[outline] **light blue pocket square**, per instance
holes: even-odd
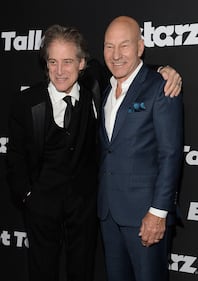
[[[144,111],[146,108],[144,102],[136,102],[132,104],[132,108],[131,106],[128,111],[129,113],[133,112],[137,112]]]

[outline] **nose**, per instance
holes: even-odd
[[[57,66],[57,74],[60,75],[63,73],[63,64],[62,63],[58,63]]]
[[[113,59],[115,60],[119,60],[121,56],[120,48],[119,47],[115,47],[113,50],[113,54],[111,55],[113,55]]]

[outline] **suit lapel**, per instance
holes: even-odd
[[[102,135],[102,138],[101,139],[106,142],[109,143],[109,139],[107,133],[105,125],[105,119],[104,108],[109,94],[111,90],[111,86],[107,87],[107,88],[104,93],[104,99],[102,103],[101,117],[100,120],[101,121],[100,124],[100,131]]]
[[[101,96],[100,92],[100,89],[99,84],[97,80],[94,80],[92,84],[92,87],[93,99],[97,114],[98,118],[100,114],[100,112],[101,99],[100,94]]]
[[[39,154],[40,155],[43,149],[44,140],[45,124],[46,105],[46,104],[47,103],[43,102],[32,107],[32,111],[33,125],[35,141]]]
[[[111,142],[113,142],[123,125],[125,119],[132,104],[136,101],[140,94],[142,90],[142,84],[145,79],[146,75],[148,71],[147,67],[146,67],[143,65],[139,72],[133,81],[129,88],[125,97],[118,110],[114,126]]]
[[[78,137],[79,135],[78,140],[76,145],[75,152],[74,152],[71,165],[72,165],[74,168],[79,158],[80,153],[82,149],[86,135],[86,132],[88,121],[90,110],[91,105],[92,107],[92,98],[89,99],[88,94],[90,93],[87,93],[85,88],[81,85],[80,90],[80,101],[79,101],[81,104],[81,115],[79,128]]]

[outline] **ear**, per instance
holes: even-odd
[[[83,70],[85,67],[85,60],[86,59],[82,58],[79,65],[79,70]]]
[[[142,39],[141,38],[138,42],[138,57],[140,58],[142,55],[144,51],[144,40]]]

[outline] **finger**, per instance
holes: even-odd
[[[167,94],[167,96],[171,94],[171,93],[175,87],[173,80],[169,79],[168,79],[165,84],[164,90],[165,94],[166,96]]]
[[[181,91],[181,87],[180,84],[177,84],[177,85],[172,91],[170,95],[171,98],[175,97],[179,95]]]
[[[159,243],[161,241],[157,239],[153,242],[155,243]]]
[[[146,246],[147,242],[142,240],[141,242],[143,246]]]
[[[139,237],[143,237],[142,236],[144,232],[144,228],[145,230],[144,225],[143,223],[140,228],[139,235],[138,233]]]
[[[164,89],[166,96],[171,95],[171,97],[176,96],[178,95],[181,90],[182,84],[182,80],[181,76],[177,73],[173,75],[169,75],[166,83]]]
[[[159,243],[163,237],[163,233],[153,234],[155,233],[150,233],[150,234],[141,238],[142,245],[148,247],[156,243]]]
[[[151,246],[149,245],[151,244],[147,242],[149,241],[143,241],[142,239],[141,244],[142,242],[142,246],[147,247]]]
[[[154,240],[153,242],[142,242],[142,245],[145,247],[149,247],[154,244],[155,244]]]
[[[168,96],[172,97],[177,96],[178,96],[181,91],[182,82],[177,82],[177,84],[167,85],[167,88],[165,84],[164,92],[165,90],[165,95]]]
[[[154,242],[155,244],[155,240],[154,237],[148,236],[146,237],[142,237],[142,241],[141,241],[143,246],[146,246],[147,247],[153,244]]]

